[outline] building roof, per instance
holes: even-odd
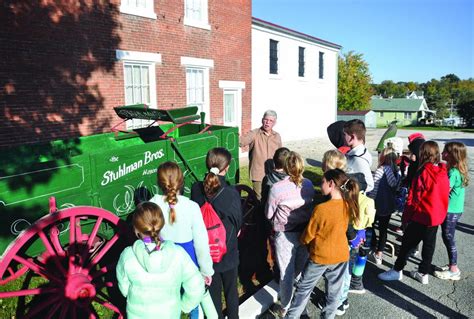
[[[258,26],[264,27],[273,30],[289,35],[293,36],[312,42],[323,45],[340,50],[342,46],[322,39],[300,32],[266,21],[253,17],[252,18],[252,24]]]
[[[373,111],[388,111],[411,112],[416,112],[422,109],[422,105],[425,99],[412,99],[402,98],[380,99],[375,98],[371,100],[371,107]]]
[[[364,110],[362,111],[337,111],[337,115],[365,115],[373,110]]]

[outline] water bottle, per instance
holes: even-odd
[[[366,252],[362,253],[364,249],[360,249],[359,252],[352,269],[352,274],[359,277],[363,275],[367,259],[367,255],[364,253]]]

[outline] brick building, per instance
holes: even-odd
[[[107,132],[119,120],[112,107],[126,104],[145,103],[152,107],[165,108],[181,107],[191,104],[198,105],[207,114],[206,122],[238,126],[244,131],[251,129],[251,0],[161,0],[65,1],[58,3],[54,1],[27,2],[15,0],[0,7],[0,147],[39,142]],[[131,127],[143,124],[132,122]]]

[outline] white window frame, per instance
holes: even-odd
[[[380,112],[380,118],[383,118],[384,116],[384,112],[382,112],[384,111]]]
[[[208,30],[211,30],[211,26],[209,25],[208,18],[208,0],[185,0],[184,3],[184,16],[183,23],[188,26],[195,27]],[[200,3],[201,11],[201,19],[196,19],[192,17],[187,14],[188,10],[187,11],[188,4],[193,3],[194,3],[196,2]]]
[[[204,112],[209,120],[210,118],[210,97],[209,74],[209,69],[214,67],[214,61],[210,59],[206,59],[190,57],[181,57],[181,64],[185,69],[185,75],[188,69],[198,69],[203,70],[204,79],[203,80],[204,89],[203,91],[204,97],[203,106],[203,110],[198,110]],[[187,100],[186,102],[189,106],[190,102],[188,100],[188,96],[186,98]],[[186,94],[188,85],[186,82]]]
[[[126,98],[126,91],[125,84],[126,86],[125,73],[126,72],[125,65],[144,65],[149,67],[149,73],[148,71],[149,79],[148,79],[150,94],[150,103],[148,107],[157,109],[156,75],[156,64],[161,64],[161,54],[155,53],[144,52],[134,51],[116,50],[116,56],[117,60],[123,62],[124,98],[124,102]],[[130,121],[127,121],[127,129],[135,128],[144,126],[149,125],[150,121],[140,120],[134,120]]]
[[[219,88],[223,89],[223,103],[222,108],[223,112],[222,119],[223,124],[226,125],[225,120],[225,112],[224,108],[225,104],[225,92],[232,92],[236,93],[236,116],[237,126],[239,130],[239,133],[241,133],[242,123],[242,90],[245,89],[245,81],[230,81],[220,80],[219,83]]]
[[[411,119],[411,113],[409,112],[404,112],[404,119]]]
[[[143,0],[145,3],[145,8],[138,7],[135,5],[130,4],[130,2],[134,2],[137,0],[121,0],[121,5],[120,3],[119,11],[122,13],[138,16],[153,19],[157,19],[157,15],[154,11],[154,0]]]

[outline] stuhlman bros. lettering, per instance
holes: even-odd
[[[143,158],[128,165],[124,163],[120,164],[116,170],[109,170],[103,173],[103,179],[100,185],[104,186],[112,182],[137,170],[143,166],[148,164],[163,157],[165,152],[161,149],[153,153],[149,151],[146,151]]]

